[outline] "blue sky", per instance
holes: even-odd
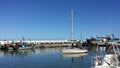
[[[71,23],[70,21],[71,17],[70,12],[72,8],[74,11],[74,39],[80,39],[81,35],[81,27],[82,29],[82,35],[84,39],[92,37],[95,37],[96,35],[101,36],[109,35],[113,33],[118,37],[120,37],[119,29],[120,23],[120,1],[118,0],[0,0],[0,39],[20,39],[24,36],[27,39],[31,38],[32,39],[71,39],[71,34],[70,36],[71,30]]]

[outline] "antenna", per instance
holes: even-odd
[[[72,42],[73,44],[73,34],[74,36],[73,29],[73,8],[71,11],[71,28],[72,26],[71,31]]]

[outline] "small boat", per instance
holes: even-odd
[[[22,46],[17,49],[20,50],[31,49],[35,47],[33,45],[29,46],[22,45]]]

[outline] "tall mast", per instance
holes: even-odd
[[[111,17],[110,15],[109,20],[110,28],[111,38],[114,39],[113,29],[112,31],[113,28],[112,27]]]
[[[71,28],[72,26],[71,30],[71,34],[72,44],[73,42],[73,34],[74,36],[73,29],[73,8],[71,11]]]
[[[81,43],[83,41],[82,38],[82,27],[81,30]]]

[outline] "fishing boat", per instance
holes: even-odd
[[[72,28],[71,33],[72,41],[71,39],[72,45],[72,47],[68,49],[62,49],[62,53],[70,53],[68,54],[72,53],[70,54],[77,53],[85,53],[89,51],[86,49],[74,48],[73,47],[74,44],[73,39],[73,33],[74,35],[73,30],[73,10],[71,10],[71,26]]]
[[[20,50],[31,49],[35,47],[33,46],[26,46],[22,45],[22,47],[19,47],[18,50]]]
[[[24,42],[22,43],[17,43],[11,46],[11,48],[9,45],[8,50],[21,50],[30,49],[34,48],[34,44],[29,44]]]

